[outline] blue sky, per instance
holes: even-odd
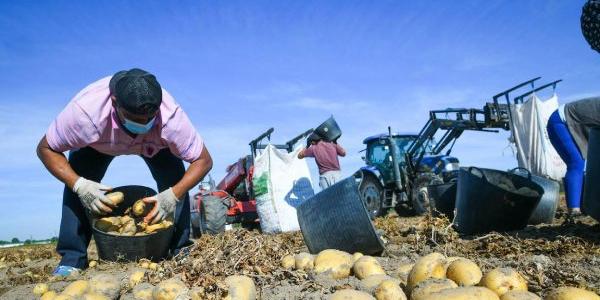
[[[561,103],[599,93],[600,56],[589,48],[580,31],[579,18],[583,1],[487,1],[179,1],[175,3],[157,1],[0,1],[0,154],[0,239],[18,238],[44,238],[58,234],[62,185],[46,171],[35,155],[35,146],[53,119],[78,91],[93,81],[122,69],[140,67],[155,73],[162,85],[174,95],[205,139],[215,161],[213,176],[220,180],[226,166],[249,152],[248,141],[266,129],[275,126],[274,141],[284,141],[334,115],[345,132],[340,141],[350,154],[342,160],[343,174],[349,175],[361,166],[362,138],[385,131],[389,124],[397,131],[417,131],[425,124],[428,110],[450,107],[482,107],[490,96],[521,81],[537,76],[547,80],[564,79],[557,90]],[[507,132],[497,134],[468,132],[457,143],[454,153],[463,164],[505,169],[517,165],[508,147]],[[155,186],[142,160],[136,157],[121,157],[113,161],[103,182],[111,185],[140,184]]]

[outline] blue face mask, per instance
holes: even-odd
[[[146,133],[153,127],[156,117],[154,117],[146,124],[142,124],[123,118],[124,120],[124,127],[129,131],[134,134],[144,134]]]

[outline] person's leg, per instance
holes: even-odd
[[[65,186],[63,194],[62,215],[59,236],[57,246],[57,251],[62,257],[59,265],[64,266],[69,266],[82,269],[87,266],[87,250],[91,237],[92,232],[86,212],[77,194]],[[79,175],[87,179],[100,182],[104,176],[109,164],[112,160],[113,156],[103,154],[89,147],[69,152],[69,162],[74,171]]]
[[[583,185],[584,161],[582,156],[574,141],[572,136],[569,131],[567,126],[560,118],[557,110],[551,116],[548,122],[547,127],[548,134],[551,142],[554,147],[567,166],[567,171],[564,179],[567,205],[569,209],[579,209],[580,205]]]
[[[326,173],[319,175],[319,185],[321,188],[323,190],[329,187],[330,185],[327,178],[325,174],[327,174]]]
[[[331,171],[331,176],[330,181],[331,185],[332,185],[340,181],[341,179],[341,171]]]
[[[143,157],[150,170],[153,177],[157,183],[158,191],[161,192],[175,185],[183,176],[185,172],[185,168],[182,160],[173,155],[168,148],[159,151],[153,158]],[[171,251],[175,254],[182,248],[191,245],[189,238],[190,234],[190,212],[189,193],[185,193],[184,197],[178,204],[175,211],[175,217],[174,222],[175,226],[175,230],[173,238],[171,242]]]

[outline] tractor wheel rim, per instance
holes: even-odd
[[[363,195],[367,208],[370,212],[374,212],[377,211],[377,203],[376,203],[379,197],[377,190],[374,186],[370,185],[364,189]]]

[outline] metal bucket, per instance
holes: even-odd
[[[600,181],[600,129],[592,128],[590,131],[587,155],[586,169],[582,208],[583,212],[600,222],[600,184],[598,184]]]
[[[342,134],[340,127],[332,116],[320,125],[314,130],[315,133],[322,138],[327,141],[334,141],[338,139]]]
[[[542,187],[544,193],[529,219],[527,224],[534,225],[546,223],[549,224],[553,223],[560,197],[560,186],[558,182],[547,178],[530,173],[530,171],[524,168],[516,168],[510,171],[512,173],[525,176]]]
[[[108,261],[136,261],[142,258],[149,259],[153,261],[159,261],[167,256],[169,252],[169,248],[174,231],[174,226],[148,235],[140,236],[120,236],[107,233],[96,229],[92,220],[92,225],[93,235],[100,259]],[[157,195],[153,189],[147,187],[131,185],[114,188],[113,191],[120,191],[124,193],[124,201],[109,214],[105,216],[122,216],[127,208],[133,205],[134,202],[142,198]]]
[[[505,231],[524,229],[532,213],[539,202],[544,192],[541,186],[529,178],[506,172],[489,169],[481,169],[474,167],[460,168],[457,190],[455,225],[458,231],[464,234],[471,234],[486,233],[492,231]]]
[[[432,216],[436,217],[445,216],[451,221],[454,217],[454,212],[456,199],[457,183],[456,181],[451,181],[451,182],[439,184],[429,185],[428,188],[428,193],[430,204],[431,212]]]
[[[314,254],[326,249],[338,249],[349,253],[360,252],[367,255],[377,255],[384,251],[384,245],[377,235],[368,213],[361,198],[355,178],[352,176],[339,182],[308,199],[297,208],[298,221],[306,244],[310,252]]]

